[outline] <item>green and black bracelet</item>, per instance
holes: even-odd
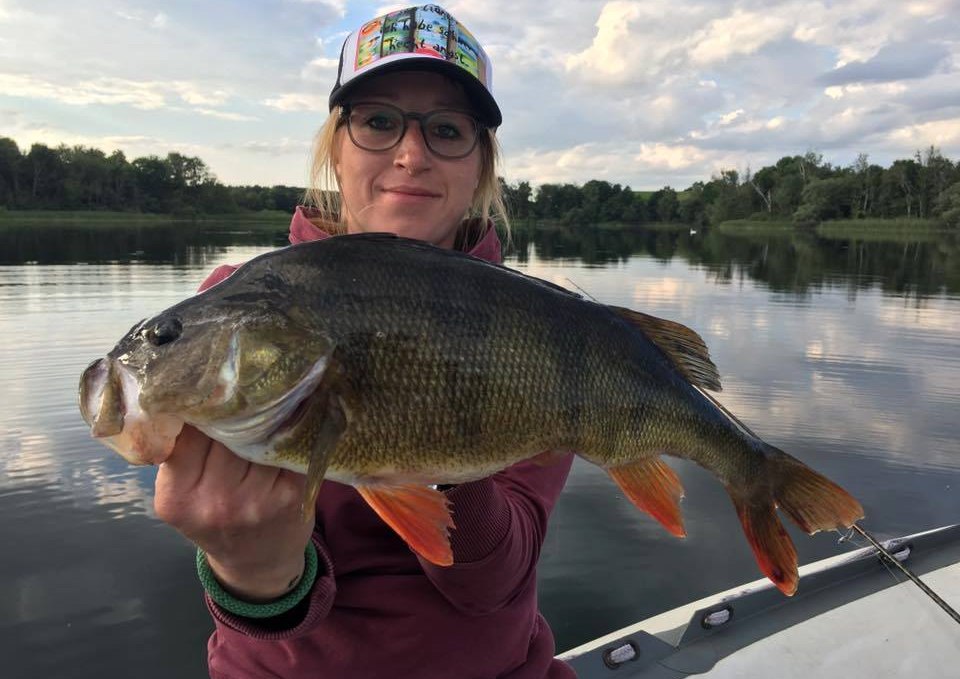
[[[201,583],[207,593],[216,604],[231,613],[244,617],[258,619],[274,617],[290,610],[303,600],[313,586],[318,570],[318,558],[315,546],[310,542],[306,545],[304,572],[295,589],[278,599],[264,604],[254,604],[235,598],[226,591],[216,579],[203,551],[198,548],[196,559],[197,572]]]

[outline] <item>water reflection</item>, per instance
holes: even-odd
[[[744,278],[762,282],[772,290],[803,294],[827,284],[835,284],[842,280],[853,297],[858,291],[878,284],[884,291],[905,296],[922,297],[944,292],[960,292],[960,239],[956,233],[923,234],[915,236],[892,234],[885,241],[879,233],[865,240],[820,237],[810,230],[800,230],[738,233],[711,229],[693,234],[686,230],[605,229],[580,228],[542,230],[515,238],[519,261],[524,262],[531,244],[536,241],[537,255],[545,259],[562,258],[580,259],[591,265],[622,261],[634,254],[646,254],[664,262],[678,256],[691,264],[708,268],[717,283],[729,283]]]
[[[576,260],[591,268],[626,262],[631,256],[644,255],[665,263],[677,257],[689,264],[707,269],[716,283],[732,283],[745,278],[763,283],[774,291],[800,294],[842,282],[851,294],[877,285],[890,294],[919,298],[945,292],[960,293],[960,235],[951,232],[908,234],[899,233],[859,235],[855,238],[823,237],[808,229],[778,229],[738,232],[734,229],[642,228],[606,228],[584,225],[527,227],[521,226],[514,230],[509,254],[521,266],[528,262],[534,246],[538,260]],[[200,265],[234,245],[273,246],[286,245],[285,225],[238,227],[232,224],[200,223],[151,223],[143,225],[66,225],[53,227],[25,224],[0,226],[0,264],[136,262]]]
[[[119,262],[170,263],[182,265],[202,264],[208,258],[234,245],[275,246],[287,244],[287,225],[281,223],[274,227],[255,224],[246,229],[233,224],[209,222],[151,222],[136,224],[44,224],[0,224],[0,264],[59,264]]]

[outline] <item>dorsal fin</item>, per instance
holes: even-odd
[[[663,319],[622,307],[607,306],[615,313],[643,332],[666,356],[684,376],[694,385],[701,388],[718,391],[722,390],[718,370],[710,358],[708,349],[702,338],[694,331],[679,323]]]

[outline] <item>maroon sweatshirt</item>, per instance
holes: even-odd
[[[208,643],[208,666],[212,678],[297,677],[454,679],[466,678],[553,679],[576,677],[571,667],[554,658],[554,636],[537,608],[536,567],[552,509],[573,464],[569,454],[548,467],[524,461],[483,480],[459,485],[447,491],[456,525],[450,536],[454,559],[452,567],[435,566],[419,557],[380,519],[352,487],[325,480],[318,498],[313,540],[320,560],[317,578],[308,597],[292,611],[275,619],[255,620],[233,615],[205,598],[216,627]],[[313,223],[304,208],[298,208],[291,223],[290,242],[296,243],[325,238],[329,235]],[[490,227],[469,253],[496,263],[501,260],[501,246],[494,229]],[[238,267],[221,265],[202,283],[201,291],[227,277]]]

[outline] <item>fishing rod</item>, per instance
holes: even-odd
[[[858,523],[854,523],[851,528],[867,540],[889,563],[893,565],[901,571],[956,622],[960,625],[960,614],[938,595],[915,574],[877,541],[870,533],[861,527]]]

